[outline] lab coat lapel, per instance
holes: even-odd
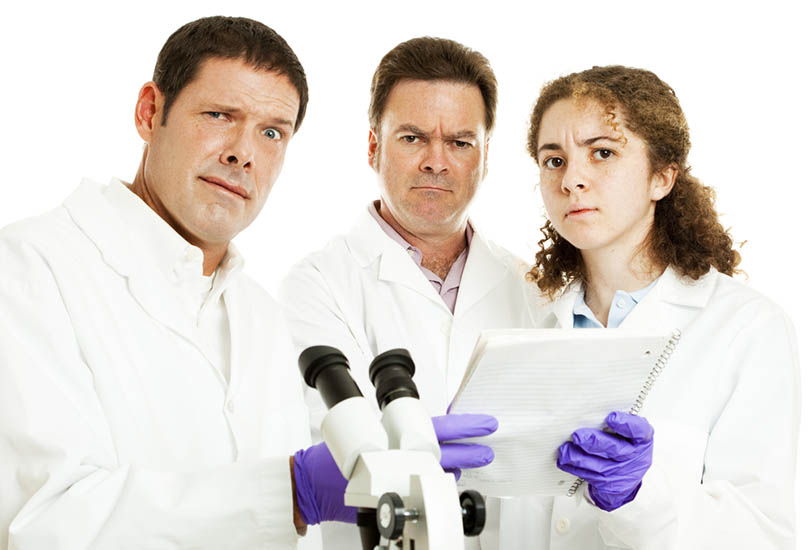
[[[442,307],[447,307],[432,285],[404,248],[390,238],[368,212],[364,212],[361,218],[349,234],[347,239],[351,250],[355,257],[362,266],[367,266],[379,258],[378,280],[404,286],[418,293]]]
[[[496,256],[486,240],[476,230],[471,241],[467,259],[462,276],[455,308],[455,316],[460,317],[482,299],[508,275],[508,267],[504,264],[504,260]],[[515,264],[514,269],[520,269]],[[508,261],[513,261],[510,257]]]
[[[672,267],[668,267],[654,287],[634,308],[623,322],[620,328],[627,328],[658,331],[666,334],[676,328],[683,331],[694,318],[699,311],[706,306],[714,290],[719,274],[713,269],[708,274],[697,281],[680,277]],[[576,296],[582,291],[582,282],[576,281],[571,283],[562,296],[550,303],[543,306],[535,321],[537,327],[548,328],[573,328],[573,307]]]
[[[102,186],[89,180],[84,180],[77,190],[66,199],[64,205],[73,220],[96,246],[109,267],[125,278],[131,295],[149,315],[193,344],[191,320],[183,316],[178,296],[171,292],[171,286],[161,272],[159,267],[152,262],[152,255],[133,234],[138,229],[124,226],[102,194]]]
[[[252,320],[262,318],[260,315],[254,315],[252,302],[246,297],[244,286],[237,284],[233,281],[226,289],[223,294],[228,317],[228,323],[230,334],[230,376],[228,384],[228,395],[231,396],[236,394],[243,379],[250,376],[246,374],[252,368],[268,368],[269,366],[261,361],[256,355],[261,346],[254,340],[257,336],[257,332],[252,325]],[[278,327],[263,327],[264,330],[274,330]]]
[[[548,303],[543,307],[541,314],[537,316],[536,324],[538,328],[563,328],[568,329],[573,328],[573,307],[576,297],[581,290],[582,283],[577,281],[570,284],[561,296],[555,300]]]

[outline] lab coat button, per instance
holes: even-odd
[[[415,255],[416,251],[412,249],[408,249],[408,253],[412,258]]]
[[[235,409],[235,405],[233,401],[228,401],[226,405],[227,410],[232,413],[233,413]]]
[[[623,309],[625,306],[626,305],[624,300],[623,299],[619,299],[616,304],[618,308]]]
[[[570,529],[570,520],[567,518],[561,518],[556,521],[555,526],[555,530],[560,534],[567,534]]]

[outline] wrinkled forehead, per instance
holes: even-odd
[[[477,86],[471,84],[445,80],[400,80],[392,89],[382,112],[381,121],[383,126],[389,125],[410,124],[420,126],[425,126],[425,130],[440,124],[472,130],[485,127],[485,108],[482,94]]]
[[[257,67],[240,59],[210,58],[202,64],[196,76],[178,95],[178,100],[187,100],[199,103],[217,103],[247,112],[255,112],[281,114],[294,120],[299,106],[299,94],[287,76],[278,71]]]
[[[624,111],[614,104],[608,104],[596,98],[584,95],[577,95],[560,99],[552,103],[543,114],[540,122],[538,140],[563,132],[571,132],[583,136],[605,135],[626,140],[625,134],[626,130]]]

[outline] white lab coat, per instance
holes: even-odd
[[[229,385],[190,336],[195,316],[185,314],[169,273],[161,271],[136,234],[138,228],[124,227],[97,185],[85,181],[58,209],[38,218],[17,223],[0,231],[0,510],[0,548],[57,550],[150,548],[157,549],[295,548],[298,540],[292,520],[289,456],[309,442],[306,412],[280,309],[259,286],[240,273],[224,293],[231,334],[231,376]]]
[[[325,344],[337,347],[348,357],[353,374],[365,396],[373,400],[374,390],[368,378],[368,364],[378,354],[393,348],[405,348],[410,351],[416,367],[415,381],[422,401],[432,415],[444,414],[460,383],[476,340],[482,329],[521,326],[529,322],[530,314],[523,295],[525,265],[508,252],[488,242],[476,231],[473,235],[453,314],[403,247],[387,236],[370,213],[365,212],[347,235],[334,238],[325,248],[310,255],[293,267],[282,283],[279,298],[284,307],[297,352],[311,345]]]
[[[376,355],[393,348],[407,348],[414,359],[416,370],[414,378],[422,402],[432,416],[444,414],[460,383],[476,340],[482,329],[524,326],[530,322],[530,312],[524,298],[526,265],[506,251],[486,241],[474,231],[453,314],[405,249],[388,236],[367,210],[348,234],[332,239],[325,248],[308,256],[294,267],[282,283],[279,298],[284,308],[297,352],[311,345],[331,345],[341,350],[349,359],[353,375],[363,393],[377,409],[374,390],[368,376],[368,365]],[[354,527],[330,525],[323,528],[327,548],[357,548],[347,541],[359,541]],[[317,430],[325,410],[317,394],[311,390],[306,399],[312,411],[313,427]]]
[[[566,497],[513,499],[502,503],[500,533],[489,532],[482,539],[482,548],[532,548],[557,550],[625,548],[659,550],[740,549],[790,549],[795,545],[794,481],[800,402],[800,389],[795,337],[790,321],[775,304],[738,281],[713,271],[696,282],[680,278],[671,267],[618,328],[657,329],[666,333],[677,327],[684,333],[675,351],[641,411],[655,429],[653,462],[634,501],[608,514],[586,501]],[[579,284],[572,290],[537,312],[536,326],[571,328],[573,320],[571,310]]]

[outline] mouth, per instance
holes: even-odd
[[[231,183],[225,180],[216,177],[200,176],[199,179],[205,182],[219,187],[244,199],[249,199],[249,195],[246,189],[240,185]]]
[[[591,208],[576,206],[571,209],[566,213],[566,217],[575,217],[582,216],[597,212],[598,208]]]
[[[429,186],[415,186],[410,189],[414,190],[431,191],[452,192],[450,189],[445,188],[441,187]]]

